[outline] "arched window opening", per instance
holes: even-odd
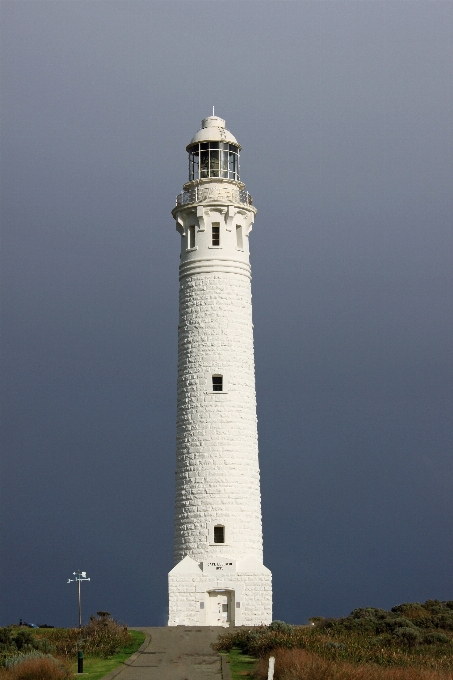
[[[214,543],[225,543],[225,527],[222,525],[215,525],[214,528]]]

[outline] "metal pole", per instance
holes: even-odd
[[[78,580],[78,604],[79,624],[79,629],[83,628],[82,627],[82,623],[81,606],[81,582],[79,578]]]

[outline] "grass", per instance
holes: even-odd
[[[119,666],[138,650],[145,638],[145,634],[140,631],[128,630],[133,640],[130,644],[122,648],[120,652],[108,659],[104,659],[96,657],[90,657],[84,658],[84,671],[83,676],[90,680],[99,680]],[[77,673],[77,660],[72,665],[74,673]]]
[[[243,654],[239,648],[235,647],[229,652],[228,656],[230,664],[231,680],[243,680],[244,677],[252,677],[253,670],[257,660],[253,657]]]

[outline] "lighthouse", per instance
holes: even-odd
[[[263,565],[263,551],[256,404],[249,239],[257,210],[239,175],[240,144],[226,128],[224,120],[213,115],[204,119],[201,128],[188,144],[189,176],[172,212],[181,238],[178,343],[177,423],[175,486],[174,568],[169,573],[169,625],[228,626],[269,624],[272,619],[272,573]]]

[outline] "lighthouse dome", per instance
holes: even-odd
[[[234,136],[225,127],[225,120],[215,116],[210,116],[202,120],[202,127],[192,139],[186,150],[194,144],[201,142],[217,141],[230,143],[236,145],[240,149],[241,147]]]

